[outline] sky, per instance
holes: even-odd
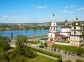
[[[52,17],[53,13],[55,14],[55,20],[58,22],[64,21],[66,19],[69,21],[74,21],[77,16],[79,18],[79,22],[81,19],[83,22],[84,18],[84,0],[0,0],[0,23],[37,23],[50,22]]]

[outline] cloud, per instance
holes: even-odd
[[[77,5],[70,5],[70,7],[77,7]]]
[[[69,10],[64,10],[63,13],[67,13],[68,11]]]
[[[68,6],[67,6],[63,9],[65,10],[61,12],[66,13],[72,14],[75,13],[74,7],[75,8],[77,8],[77,5],[70,5]]]
[[[68,12],[71,13],[71,14],[75,12],[73,11]]]
[[[75,11],[83,11],[84,9],[84,8],[80,8]]]
[[[74,11],[64,10],[63,13],[70,13],[70,14],[74,13]]]
[[[37,8],[42,9],[47,8],[47,6],[34,6]]]
[[[78,6],[76,5],[69,5],[71,6],[66,6],[65,9],[69,8],[73,8]]]
[[[7,15],[1,17],[5,18],[10,17]]]
[[[27,21],[29,21],[29,19],[24,17],[20,17],[19,15],[19,17],[15,16],[2,16],[1,18],[0,16],[0,20],[5,23],[6,21],[9,22],[7,21],[11,22],[12,20],[12,22],[25,23]]]

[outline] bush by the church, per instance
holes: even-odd
[[[61,55],[57,54],[47,51],[36,48],[32,48],[36,51],[50,56],[52,56],[57,58],[61,58]]]

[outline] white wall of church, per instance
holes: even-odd
[[[65,33],[61,32],[60,35],[70,36],[70,34],[69,33]]]
[[[71,32],[71,29],[69,28],[62,28],[61,31],[64,32]]]
[[[76,26],[75,30],[76,29],[77,30],[81,30],[81,27],[80,26]],[[73,25],[72,30],[74,30],[74,26]]]
[[[70,45],[75,46],[80,46],[80,42],[76,42],[70,41]]]
[[[55,34],[54,33],[50,33],[48,34],[49,38],[55,38]]]
[[[52,21],[51,24],[51,26],[57,26],[56,22],[54,21]]]
[[[74,31],[71,31],[71,35],[82,35],[82,32],[78,31],[75,31],[75,34]]]
[[[78,36],[70,36],[70,40],[73,41],[80,41],[82,39]]]
[[[56,31],[57,27],[50,27],[50,32],[56,32],[57,30]]]

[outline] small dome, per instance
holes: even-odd
[[[68,22],[66,19],[65,22]]]
[[[75,19],[78,20],[78,18]]]
[[[73,25],[71,26],[80,26],[80,22],[75,22],[71,24]]]

